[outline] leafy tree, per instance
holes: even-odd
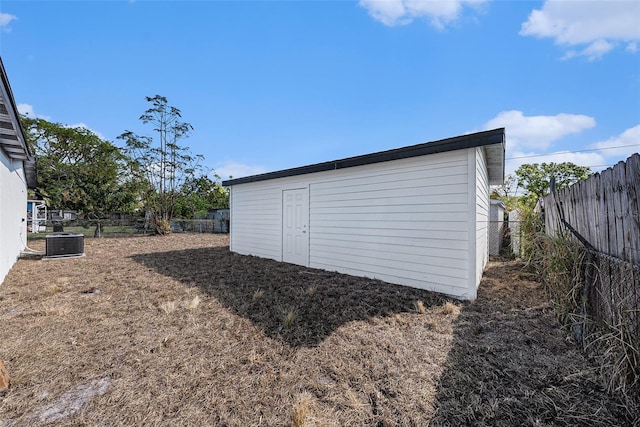
[[[117,138],[125,140],[127,153],[131,158],[134,164],[133,173],[146,183],[146,190],[143,194],[143,201],[146,210],[151,213],[154,231],[158,234],[165,234],[170,232],[170,222],[176,212],[176,208],[180,195],[180,190],[185,181],[193,177],[198,169],[198,164],[202,156],[192,156],[188,148],[179,145],[179,141],[187,137],[193,129],[192,125],[182,121],[181,111],[175,107],[169,105],[166,97],[158,95],[145,98],[152,105],[139,118],[143,123],[152,125],[156,138],[149,136],[140,136],[131,131],[127,130]]]
[[[591,174],[589,167],[578,166],[571,162],[553,163],[531,164],[525,164],[520,166],[515,172],[518,179],[518,186],[528,191],[526,197],[529,203],[535,203],[538,199],[547,195],[550,191],[550,185],[552,178],[555,178],[556,188],[563,188],[585,179]]]
[[[38,174],[38,184],[36,192],[43,196],[49,207],[56,209],[73,210],[86,217],[100,218],[110,213],[130,213],[134,211],[137,201],[135,183],[128,179],[128,159],[117,147],[110,142],[102,139],[87,128],[70,127],[40,119],[34,119],[22,116],[21,120],[27,134],[28,142],[35,155]]]
[[[492,186],[491,190],[491,198],[503,201],[506,206],[505,213],[511,212],[519,206],[519,197],[516,195],[517,191],[517,179],[515,175],[507,175],[505,178],[504,183],[500,185]]]
[[[212,209],[229,208],[229,194],[227,189],[221,185],[220,177],[216,175],[214,180],[205,175],[200,176],[188,178],[183,185],[176,206],[176,216],[183,218],[192,218],[198,215],[205,215],[208,210]]]

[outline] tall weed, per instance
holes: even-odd
[[[537,213],[530,211],[524,217],[522,224],[525,260],[528,267],[534,270],[544,287],[561,322],[572,330],[574,337],[583,350],[599,364],[603,383],[608,391],[622,396],[626,402],[628,410],[640,410],[640,337],[629,333],[629,326],[621,322],[615,325],[608,324],[600,319],[599,315],[590,305],[591,288],[598,279],[586,277],[588,269],[594,270],[594,255],[570,235],[560,233],[558,237],[550,237],[544,233],[544,222]],[[625,306],[611,301],[611,306],[618,311],[613,317],[617,319],[624,319]],[[604,274],[597,270],[595,274]]]

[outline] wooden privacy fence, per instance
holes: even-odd
[[[640,263],[640,206],[639,202],[640,186],[640,154],[634,154],[624,162],[620,162],[612,168],[607,169],[567,188],[561,189],[544,198],[545,220],[545,232],[553,236],[570,226],[594,249],[602,253],[637,264]]]
[[[610,362],[603,362],[603,371],[610,389],[640,389],[640,218],[639,214],[640,172],[640,154],[634,154],[627,160],[570,187],[554,191],[543,200],[546,235],[573,237],[582,243],[582,260],[575,270],[582,276],[574,279],[580,287],[574,289],[580,293],[568,311],[575,314],[573,328],[575,337],[587,347],[596,348],[601,357]]]

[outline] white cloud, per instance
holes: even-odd
[[[600,39],[595,41],[579,53],[579,55],[585,56],[591,61],[599,59],[614,48],[614,45],[602,39]]]
[[[486,2],[489,0],[360,0],[359,5],[367,10],[370,16],[388,26],[405,25],[411,23],[414,19],[423,18],[427,18],[435,28],[440,29],[459,18],[462,10],[465,5],[476,6]]]
[[[537,152],[524,152],[516,151],[509,153],[505,166],[505,175],[514,174],[515,170],[523,164],[542,163],[557,163],[570,162],[580,166],[587,166],[592,167],[592,171],[596,171],[604,168],[599,166],[603,166],[608,163],[601,154],[597,152],[586,152],[578,153],[567,151],[562,151],[545,154]]]
[[[640,40],[640,2],[636,0],[596,1],[581,1],[547,0],[539,10],[533,10],[530,14],[527,21],[522,24],[520,35],[554,39],[557,44],[568,47],[576,47],[566,54],[562,59],[569,59],[576,56],[585,56],[590,60],[598,59],[610,51],[619,43],[627,43],[627,50],[632,53],[636,51],[635,42]]]
[[[595,119],[585,115],[567,114],[563,113],[552,116],[525,116],[521,111],[514,110],[501,112],[494,118],[485,123],[485,129],[506,127],[507,148],[512,150],[518,148],[538,149],[542,150],[546,149],[555,141],[567,135],[578,133],[595,126]]]
[[[594,61],[600,59],[607,53],[613,49],[615,45],[606,41],[601,39],[594,42],[585,48],[579,51],[574,50],[570,50],[560,59],[566,60],[571,59],[578,56],[585,56],[590,61]]]
[[[12,21],[17,19],[16,15],[12,15],[7,13],[0,13],[0,27],[3,31],[8,32],[12,31],[9,25]]]
[[[590,147],[596,149],[601,149],[601,154],[604,158],[616,160],[624,160],[631,155],[640,151],[640,124],[626,130],[619,135],[610,138],[605,141],[597,142],[591,145]]]
[[[17,104],[17,108],[19,113],[33,118],[35,115],[34,110],[32,105],[23,103],[24,104]]]
[[[377,20],[388,26],[401,25],[408,24],[412,20],[404,17],[406,10],[402,0],[379,1],[371,0],[360,0],[359,5],[367,10],[372,17]]]
[[[33,106],[29,104],[23,103],[21,104],[17,104],[17,109],[20,114],[28,116],[30,118],[37,118],[46,120],[50,120],[51,118],[49,116],[38,114],[35,111]]]
[[[507,149],[506,174],[513,174],[516,169],[523,164],[530,163],[553,163],[571,162],[578,165],[591,167],[592,172],[598,172],[613,165],[619,161],[624,161],[633,154],[640,151],[640,124],[626,130],[620,134],[606,140],[587,145],[585,150],[596,150],[579,152],[563,151],[550,153],[546,153],[539,151],[523,151],[510,149],[508,142]],[[506,133],[509,134],[508,128]]]
[[[267,172],[267,169],[265,167],[257,165],[247,165],[239,163],[232,161],[225,161],[225,162],[217,164],[215,168],[215,173],[219,175],[224,180],[230,177],[237,178],[253,175],[259,174]]]
[[[20,114],[28,116],[30,118],[36,118],[51,121],[51,118],[52,117],[36,113],[34,107],[29,104],[23,103],[21,104],[17,104],[17,109]],[[91,128],[83,122],[80,122],[75,124],[69,125],[64,125],[64,127],[69,128],[82,128],[86,129],[90,131],[102,139],[106,139],[104,135],[97,131]]]
[[[106,140],[105,136],[99,132],[91,128],[86,124],[84,122],[80,122],[75,124],[70,125],[66,125],[63,127],[70,128],[74,128],[78,129],[83,128],[90,131],[101,139]]]

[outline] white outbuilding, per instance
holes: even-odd
[[[227,180],[222,184],[231,188],[230,250],[239,254],[252,255],[314,268],[379,279],[387,282],[440,292],[462,299],[475,299],[482,274],[488,258],[489,186],[503,183],[504,174],[505,132],[502,128],[370,154],[257,175]]]
[[[504,214],[506,207],[505,203],[499,200],[491,199],[490,201],[489,224],[489,255],[497,256],[500,255],[505,231],[504,228]]]
[[[0,59],[0,203],[0,285],[26,245],[27,221],[27,188],[35,188],[36,180],[35,161],[28,147],[24,133],[19,121],[19,115],[2,60]]]

